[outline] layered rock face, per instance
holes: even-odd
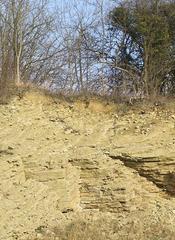
[[[111,154],[110,156],[113,160],[118,159],[122,161],[125,165],[126,166],[136,170],[139,174],[139,175],[144,177],[148,180],[152,182],[160,188],[165,191],[169,194],[173,196],[175,196],[175,158],[169,158],[164,156],[156,157],[133,157],[126,154],[114,155]]]
[[[126,219],[132,219],[133,222],[138,221],[143,224],[159,223],[161,219],[166,222],[168,228],[175,229],[175,202],[174,198],[175,186],[174,168],[175,164],[175,152],[174,105],[170,110],[154,108],[148,111],[128,109],[122,110],[116,105],[92,101],[88,103],[82,101],[66,102],[45,97],[38,93],[29,93],[21,100],[15,99],[8,105],[0,107],[0,211],[0,239],[4,240],[23,239],[30,239],[37,237],[44,238],[45,231],[59,224],[64,225],[71,222],[74,217],[81,215],[94,216],[98,217],[103,216],[116,221],[123,221],[123,225],[127,223]],[[105,230],[111,233],[112,229]]]

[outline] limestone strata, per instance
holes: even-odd
[[[166,191],[170,194],[175,195],[175,158],[168,158],[163,156],[159,157],[133,157],[127,154],[114,155],[110,154],[112,155],[108,155],[113,159],[118,159],[122,161],[125,165],[126,166],[134,169],[137,170],[140,175],[141,176],[145,177],[150,181],[154,183],[159,187]]]
[[[23,99],[13,99],[9,105],[0,105],[0,240],[31,239],[49,239],[43,235],[43,231],[59,225],[64,226],[72,221],[75,216],[91,216],[94,220],[97,216],[116,220],[117,227],[120,222],[119,217],[123,219],[123,233],[126,234],[127,221],[133,221],[140,222],[142,226],[148,223],[161,223],[170,229],[175,229],[175,205],[174,198],[170,198],[160,187],[165,189],[174,194],[174,159],[175,153],[173,147],[175,143],[174,112],[153,110],[135,111],[124,107],[120,108],[117,104],[107,106],[102,103],[92,102],[86,104],[81,101],[72,103],[61,101],[53,102],[53,100],[36,92],[27,93]],[[105,226],[106,234],[114,233],[113,229]],[[108,239],[118,239],[114,236]],[[133,239],[142,239],[138,237]]]
[[[87,209],[96,210],[103,212],[111,212],[116,213],[125,212],[131,212],[141,208],[140,203],[147,202],[152,193],[159,193],[159,189],[140,176],[129,170],[122,164],[120,160],[114,162],[109,158],[99,153],[97,160],[92,154],[91,158],[79,158],[70,159],[69,162],[74,166],[78,168],[80,172],[80,205],[83,209]],[[140,197],[138,197],[135,190],[137,185],[137,192],[140,192]],[[138,188],[138,184],[141,186]]]

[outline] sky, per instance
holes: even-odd
[[[102,3],[103,1],[104,6],[106,9],[111,7],[115,5],[116,5],[117,0],[116,2],[116,0],[47,0],[49,1],[49,6],[50,4],[51,8],[55,9],[55,6],[57,6],[65,10],[67,5],[71,6],[69,5],[75,6],[75,5],[77,6],[78,4],[78,7],[83,9],[86,5],[91,5],[91,6],[96,4],[97,1],[100,3]]]
[[[99,6],[103,3],[103,9],[104,15],[108,15],[106,14],[115,6],[117,1],[115,0],[48,0],[51,11],[56,11],[57,15],[60,19],[64,19],[64,22],[68,24],[75,22],[82,17],[87,23],[93,21],[97,16],[97,12],[98,10],[99,11],[100,7],[97,11],[97,5],[98,7]],[[98,11],[98,13],[100,16],[100,14]]]

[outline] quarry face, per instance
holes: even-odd
[[[100,223],[101,230],[100,235],[101,239],[146,239],[147,230],[152,226],[159,226],[160,229],[165,228],[163,237],[154,239],[174,239],[175,233],[175,113],[174,103],[164,106],[149,106],[135,107],[121,106],[103,101],[91,100],[87,103],[81,100],[70,102],[59,100],[55,101],[51,98],[40,93],[32,92],[27,94],[21,99],[15,98],[7,105],[0,105],[0,239],[4,240],[23,239],[74,239],[79,240],[82,236],[71,238],[67,237],[63,238],[54,230],[60,225],[62,229],[74,222],[85,221],[89,224]],[[92,236],[84,239],[99,239]]]

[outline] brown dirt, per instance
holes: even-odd
[[[109,102],[100,100],[76,101],[69,102],[52,98],[36,91],[30,92],[19,98],[15,98],[7,105],[0,106],[0,225],[0,240],[49,239],[68,239],[72,240],[105,239],[174,239],[175,229],[175,124],[175,105],[172,101],[165,104],[155,104],[131,106],[114,104]]]

